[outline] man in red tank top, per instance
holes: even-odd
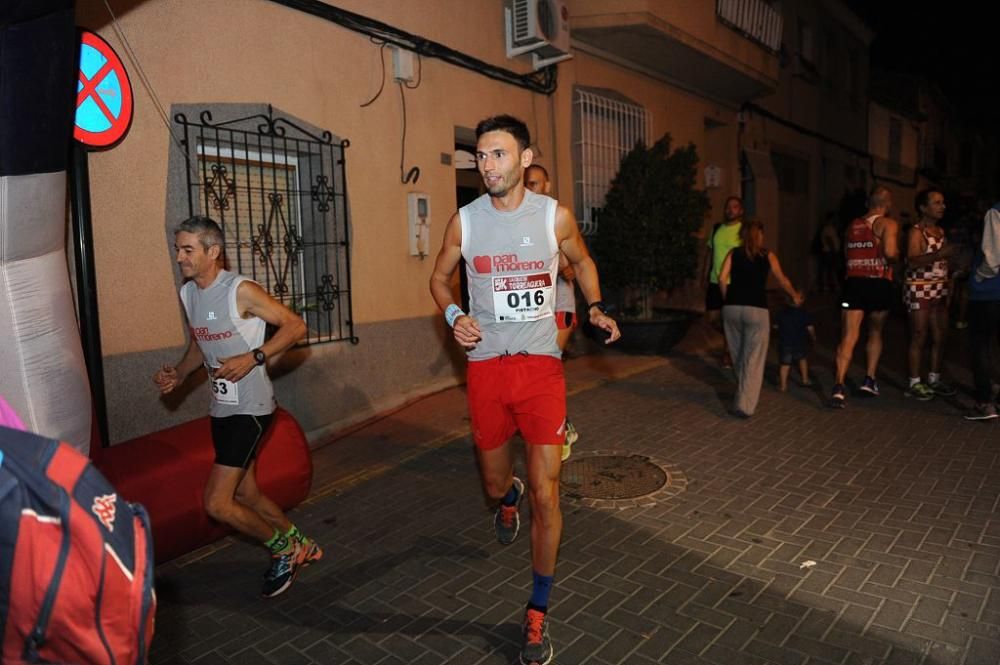
[[[864,216],[853,221],[845,233],[846,278],[842,299],[842,335],[836,356],[836,379],[830,405],[842,409],[846,404],[846,390],[844,383],[859,335],[862,321],[868,315],[868,338],[866,348],[866,375],[860,390],[872,396],[878,396],[879,390],[875,377],[882,348],[882,329],[892,302],[892,263],[898,259],[898,223],[888,215],[892,205],[892,195],[888,188],[881,186],[874,189],[868,200],[868,210]]]

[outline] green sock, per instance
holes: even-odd
[[[300,542],[301,542],[306,538],[297,528],[294,524],[282,535],[290,541],[294,540]]]
[[[276,528],[271,538],[264,543],[267,548],[274,554],[280,553],[287,549],[290,545],[290,541],[286,535],[282,534]]]

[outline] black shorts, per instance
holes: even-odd
[[[849,277],[845,280],[841,301],[842,309],[851,310],[861,310],[865,312],[871,312],[886,311],[892,308],[894,291],[892,283],[889,279]]]
[[[215,463],[224,466],[247,469],[254,459],[259,445],[270,428],[273,418],[273,413],[264,416],[240,415],[219,418],[211,417],[211,430],[215,453]]]
[[[718,284],[709,282],[706,293],[705,306],[707,311],[714,311],[721,310],[724,304],[724,302],[721,290]]]
[[[806,349],[787,349],[779,348],[779,365],[791,365],[806,357],[807,353]]]

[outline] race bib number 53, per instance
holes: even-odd
[[[493,300],[496,322],[519,322],[532,321],[552,316],[553,290],[551,275],[547,273],[498,277],[493,277]]]
[[[210,378],[210,385],[212,392],[213,399],[222,404],[235,405],[239,405],[239,389],[238,384],[224,379]]]

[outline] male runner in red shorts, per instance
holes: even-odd
[[[614,320],[605,315],[596,267],[584,244],[573,215],[554,200],[525,190],[522,173],[532,160],[529,131],[522,121],[507,115],[484,119],[477,127],[477,164],[488,192],[451,216],[430,282],[431,294],[468,355],[468,398],[481,479],[487,495],[501,502],[494,519],[496,537],[503,544],[513,543],[519,528],[518,506],[526,487],[513,473],[512,435],[519,430],[526,443],[526,460],[532,510],[531,536],[533,589],[525,614],[520,662],[526,665],[546,665],[554,657],[546,620],[562,527],[559,499],[560,456],[565,432],[565,385],[553,314],[554,291],[560,251],[569,259],[588,304],[590,323],[608,332],[608,344],[621,336]],[[471,311],[466,315],[453,300],[452,277],[462,257],[466,259]]]

